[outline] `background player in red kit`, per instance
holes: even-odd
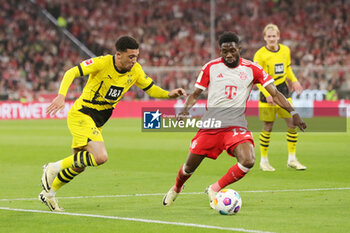
[[[224,149],[228,154],[237,158],[238,162],[228,170],[226,174],[215,183],[206,188],[206,192],[208,195],[211,207],[214,208],[213,203],[216,193],[226,186],[239,180],[245,176],[253,166],[255,161],[254,146],[253,138],[251,132],[247,130],[247,124],[244,113],[252,86],[257,83],[261,84],[270,94],[278,105],[287,110],[293,117],[293,123],[303,131],[307,127],[301,118],[288,101],[276,88],[274,84],[274,80],[257,64],[239,57],[241,49],[237,35],[231,32],[224,32],[219,39],[220,53],[221,57],[210,62],[204,65],[197,79],[194,92],[186,100],[184,108],[180,114],[185,116],[189,114],[189,110],[196,102],[203,90],[208,89],[207,110],[202,119],[213,117],[220,119],[222,123],[220,128],[214,129],[200,129],[192,140],[191,145],[187,159],[184,165],[179,169],[175,184],[163,198],[163,205],[167,206],[172,204],[182,189],[185,182],[193,173],[205,157],[216,159]]]

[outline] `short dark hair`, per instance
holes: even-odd
[[[115,45],[117,51],[122,52],[128,51],[126,50],[128,49],[137,49],[139,48],[139,44],[137,42],[133,37],[127,36],[121,36],[117,41]]]
[[[239,43],[239,39],[237,35],[235,33],[231,32],[224,32],[224,33],[220,35],[218,43],[219,43],[219,47],[220,46],[224,43],[229,42],[235,42],[237,44]]]

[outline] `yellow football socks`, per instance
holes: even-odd
[[[72,168],[66,168],[68,169],[61,170],[56,177],[53,182],[52,185],[51,189],[55,192],[59,189],[65,184],[69,182],[76,176],[83,171],[79,172],[74,171]]]
[[[75,154],[68,157],[60,161],[59,162],[60,170],[63,170],[67,168],[81,168],[89,166],[97,166],[93,155],[87,151],[80,151]]]
[[[297,129],[295,128],[288,128],[287,133],[287,137],[286,135],[288,146],[288,152],[289,156],[295,157],[296,153],[296,148],[298,137]]]
[[[260,135],[259,137],[260,147],[261,157],[263,158],[267,158],[268,156],[268,150],[270,142],[270,138],[271,132],[268,132],[263,130]]]

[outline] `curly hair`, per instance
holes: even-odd
[[[223,32],[225,33],[221,34],[218,41],[220,47],[223,43],[230,42],[235,42],[237,44],[239,43],[239,39],[237,35],[235,33],[231,32]]]
[[[119,38],[115,44],[116,50],[119,52],[124,52],[128,50],[126,49],[137,49],[139,48],[139,44],[138,43],[133,37],[127,36],[123,36]]]

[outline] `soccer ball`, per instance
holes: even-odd
[[[217,193],[216,197],[214,200],[214,204],[215,208],[220,214],[225,215],[233,215],[237,213],[240,209],[242,205],[242,200],[239,194],[235,190],[229,189],[222,189],[221,191]]]

